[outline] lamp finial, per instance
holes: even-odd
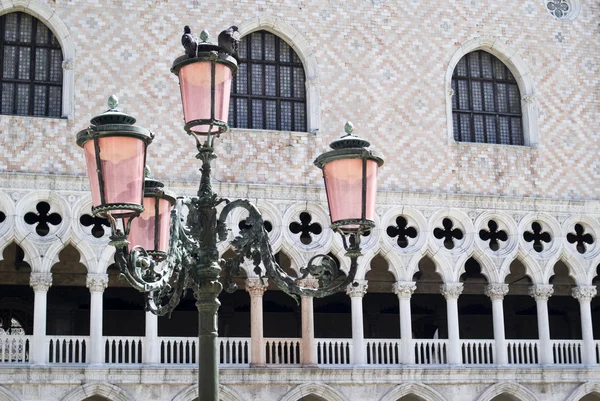
[[[108,102],[107,103],[110,110],[115,110],[118,106],[119,103],[118,100],[117,96],[113,94],[108,98]]]
[[[210,36],[209,32],[205,29],[200,33],[200,40],[202,40],[202,42],[208,42]]]
[[[354,125],[349,121],[347,121],[344,127],[346,134],[351,135],[353,133],[354,129]]]

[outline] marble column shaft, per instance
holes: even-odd
[[[31,347],[31,356],[30,360],[32,364],[44,364],[47,362],[46,341],[47,304],[47,293],[52,284],[52,273],[44,273],[32,272],[30,276],[30,285],[34,291],[34,308],[33,331],[33,335]]]
[[[405,364],[415,364],[414,358],[415,356],[412,338],[412,325],[411,302],[412,293],[416,290],[416,283],[411,281],[407,282],[398,282],[394,283],[393,288],[394,293],[399,297],[399,310],[401,345],[401,362]]]
[[[493,326],[495,345],[495,359],[494,361],[496,365],[508,365],[508,355],[505,334],[505,330],[503,304],[503,300],[509,290],[508,284],[498,283],[488,285],[485,289],[485,295],[491,299],[492,304]]]
[[[351,363],[354,365],[366,365],[366,346],[364,338],[363,304],[363,298],[367,291],[368,287],[367,281],[363,280],[355,280],[354,283],[349,284],[346,290],[347,295],[350,296],[351,302],[352,324],[352,359]]]
[[[554,292],[552,284],[539,284],[538,285],[534,285],[529,288],[529,294],[536,300],[538,327],[539,349],[538,348],[539,363],[543,365],[553,364],[554,362],[552,347],[550,340],[550,334],[548,308],[547,302]]]
[[[448,283],[440,286],[441,293],[446,298],[447,306],[448,338],[448,363],[452,365],[462,364],[461,347],[459,329],[458,298],[463,290],[463,283]]]
[[[593,365],[597,363],[593,334],[593,330],[591,310],[591,300],[597,295],[597,290],[595,286],[579,286],[572,289],[572,296],[579,300],[582,337],[583,342],[582,361],[585,365]]]
[[[250,362],[251,366],[262,366],[266,365],[266,359],[263,332],[263,297],[264,293],[267,289],[268,283],[268,279],[251,278],[246,279],[246,291],[250,294],[251,317],[251,351]]]
[[[88,363],[93,364],[101,364],[105,362],[104,353],[105,348],[103,338],[103,293],[108,284],[108,274],[88,274],[86,280],[86,285],[89,289],[90,293],[90,342]]]

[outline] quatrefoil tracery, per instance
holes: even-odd
[[[492,251],[497,251],[500,247],[499,241],[505,242],[509,239],[507,233],[503,230],[499,230],[498,224],[493,220],[489,220],[487,225],[489,230],[481,229],[479,232],[480,239],[484,241],[489,241],[489,246]]]
[[[585,232],[584,226],[578,223],[574,225],[575,233],[567,233],[567,241],[572,244],[576,244],[576,248],[579,253],[582,254],[586,253],[587,248],[586,244],[591,245],[594,243],[594,239],[592,235]]]
[[[399,215],[396,219],[396,226],[392,225],[388,226],[386,231],[388,236],[391,238],[399,237],[397,239],[397,244],[402,248],[406,248],[409,244],[409,238],[413,239],[417,237],[417,231],[414,227],[408,226],[408,222],[405,217]]]
[[[1,210],[0,212],[0,223],[4,222],[6,219],[6,217],[5,212],[4,214]]]
[[[322,230],[321,225],[317,223],[311,223],[312,217],[309,213],[305,212],[301,212],[299,216],[300,222],[294,222],[290,223],[289,227],[290,231],[294,234],[300,233],[300,239],[302,243],[307,245],[313,242],[312,235],[317,235],[321,234]]]
[[[95,217],[88,214],[85,214],[80,217],[80,222],[83,226],[87,227],[91,227],[91,234],[96,238],[102,238],[106,232],[104,227],[109,228],[110,224],[108,220],[100,217]]]
[[[249,229],[253,226],[249,224],[248,224],[246,219],[239,221],[238,228],[241,230],[245,230]],[[265,229],[269,234],[271,232],[273,228],[272,223],[266,220],[265,219],[263,225]]]
[[[533,242],[532,246],[535,251],[539,253],[544,250],[544,243],[550,243],[552,240],[550,233],[543,231],[541,224],[537,222],[532,222],[531,227],[532,231],[524,231],[523,236],[526,242]]]
[[[27,224],[31,225],[36,224],[35,231],[40,236],[45,236],[49,234],[50,230],[49,224],[55,226],[59,225],[62,221],[62,217],[57,213],[49,213],[51,208],[47,202],[41,201],[36,206],[37,213],[30,212],[24,215],[24,219]]]
[[[448,218],[444,218],[442,222],[443,228],[435,228],[433,232],[435,238],[439,239],[443,239],[443,244],[446,249],[453,249],[455,246],[455,240],[461,240],[464,236],[462,231],[458,228],[453,228],[454,223]]]

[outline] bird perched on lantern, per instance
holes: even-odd
[[[218,37],[218,46],[226,50],[224,51],[236,59],[236,61],[239,61],[238,56],[239,45],[241,37],[237,26],[231,26],[231,27],[221,32]]]
[[[192,35],[191,30],[189,26],[184,26],[184,33],[181,39],[181,43],[185,50],[185,53],[190,57],[195,57],[197,53],[198,41],[196,37]]]

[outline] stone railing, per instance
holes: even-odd
[[[326,339],[318,338],[320,339],[315,339],[317,356],[317,364],[322,365],[350,365],[351,363],[352,344],[351,340],[345,339]]]
[[[489,365],[494,363],[494,358],[495,340],[461,340],[462,363],[466,365]]]
[[[365,339],[367,349],[366,352],[367,364],[372,365],[395,365],[400,363],[401,348],[400,350],[401,340],[379,339]]]
[[[19,335],[0,335],[0,363],[28,363],[29,361],[31,336]]]
[[[296,365],[300,364],[301,346],[301,339],[297,338],[265,338],[264,341],[266,352],[266,363],[274,365]]]
[[[511,365],[525,365],[538,364],[539,360],[538,349],[539,349],[538,340],[506,340],[508,353],[508,363]]]

